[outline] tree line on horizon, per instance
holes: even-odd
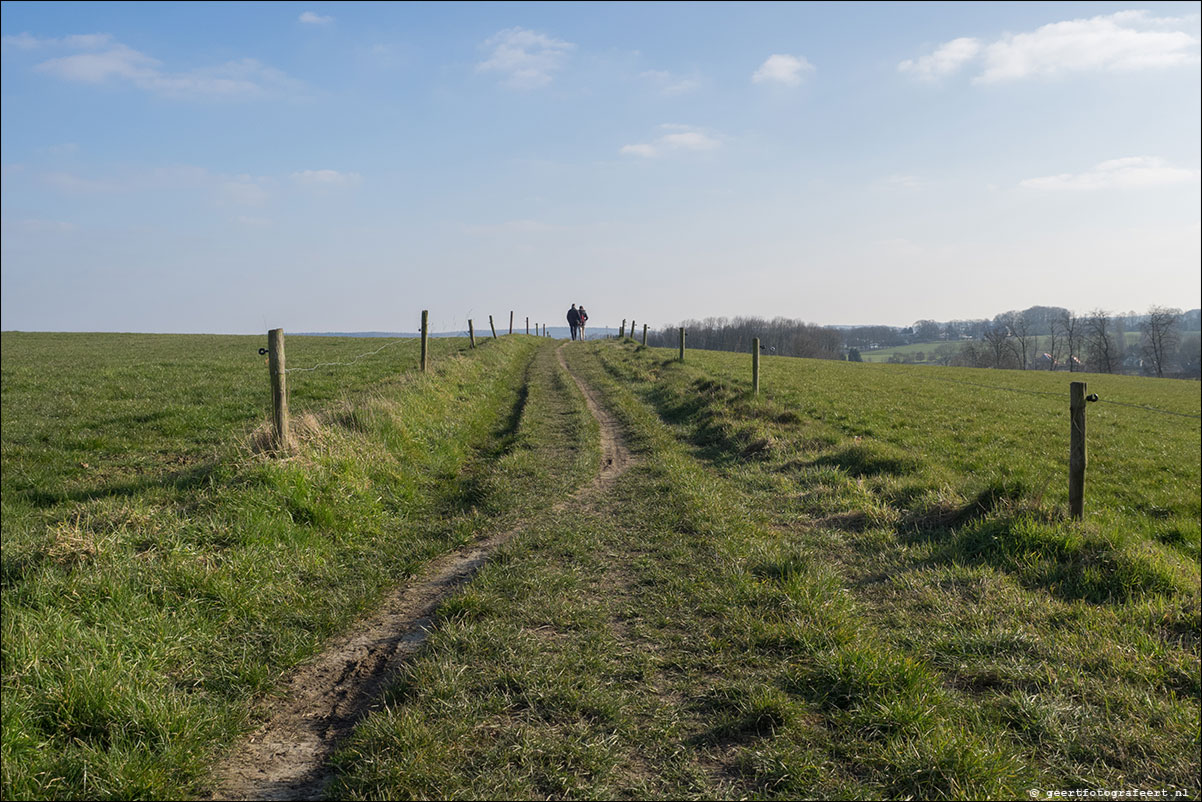
[[[889,362],[936,364],[948,366],[1100,372],[1197,379],[1202,375],[1202,311],[1153,306],[1144,313],[1114,314],[1098,308],[1082,314],[1061,307],[1034,306],[1024,310],[1011,310],[986,319],[940,321],[920,320],[908,327],[874,326],[834,327],[785,318],[723,317],[689,320],[648,333],[648,346],[677,347],[680,327],[687,329],[687,347],[710,350],[747,351],[754,336],[759,338],[762,353],[811,358],[862,361],[863,351],[930,343],[931,350],[890,356]],[[1129,342],[1128,332],[1138,332],[1138,342]]]

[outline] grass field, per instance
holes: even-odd
[[[1090,461],[1084,522],[1066,520],[1067,376],[1030,372],[965,370],[764,358],[761,397],[751,398],[748,355],[692,351],[681,365],[672,351],[611,342],[566,345],[567,361],[622,421],[636,463],[601,495],[554,507],[597,469],[597,428],[545,339],[509,337],[467,353],[461,341],[437,341],[433,375],[414,375],[415,349],[403,343],[352,366],[289,377],[301,427],[297,453],[281,461],[252,448],[267,415],[266,371],[255,338],[3,335],[3,795],[4,799],[204,797],[208,768],[251,723],[251,701],[430,557],[518,521],[522,530],[441,610],[426,645],[336,758],[334,798],[1026,798],[1029,790],[1168,789],[1199,797],[1199,680],[1200,399],[1198,383],[1079,374],[1103,400],[1088,407]],[[364,350],[361,341],[288,340],[290,366],[345,360]]]
[[[446,608],[425,652],[340,757],[342,777],[332,794],[354,798],[1019,798],[1032,789],[1164,789],[1197,798],[1199,763],[1199,427],[1198,420],[1123,407],[1091,406],[1091,507],[1085,523],[1069,523],[1062,512],[1067,390],[1061,378],[988,371],[955,374],[999,389],[941,381],[892,367],[767,358],[761,399],[750,399],[747,356],[692,352],[683,366],[667,351],[627,345],[572,348],[570,358],[627,423],[639,460],[609,497],[578,511],[548,515]],[[1198,385],[1090,376],[1103,398],[1149,404],[1197,416]]]
[[[255,431],[266,418],[269,397],[259,338],[5,334],[3,344],[3,798],[171,798],[198,793],[211,762],[247,726],[251,700],[271,688],[280,675],[429,558],[472,539],[482,525],[521,505],[536,507],[579,474],[571,462],[559,474],[537,465],[508,479],[506,455],[526,449],[520,430],[537,339],[521,337],[486,343],[466,356],[464,341],[433,340],[433,373],[416,376],[416,344],[402,343],[354,365],[289,376],[300,447],[286,460],[254,452]],[[288,363],[299,368],[325,361],[347,361],[364,350],[363,341],[292,338]]]

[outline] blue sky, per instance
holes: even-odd
[[[831,325],[980,317],[1037,304],[1140,312],[1153,304],[1194,308],[1201,301],[1199,3],[705,4],[4,3],[2,74],[3,245],[0,302],[4,329],[210,332],[411,330],[424,307],[439,330],[509,313],[559,325],[570,302],[585,303],[597,325],[633,318],[656,325],[706,316],[777,315]]]

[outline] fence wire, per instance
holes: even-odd
[[[408,337],[393,340],[372,351],[363,353],[345,362],[340,361],[336,362],[325,362],[319,363],[310,367],[300,368],[285,368],[284,374],[294,373],[313,372],[323,368],[329,367],[350,366],[367,357],[372,356],[398,343],[414,341],[420,338]]]

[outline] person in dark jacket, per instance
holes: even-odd
[[[575,304],[572,304],[570,309],[567,314],[567,321],[569,325],[571,333],[571,339],[576,341],[578,334],[578,330],[581,326],[581,318],[580,313]]]
[[[585,326],[588,319],[588,316],[583,306],[578,307],[579,329],[579,339],[583,340],[585,337]]]

